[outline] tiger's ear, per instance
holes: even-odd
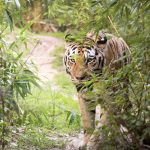
[[[74,39],[73,35],[69,34],[66,34],[65,39],[66,42],[71,42],[75,41],[75,37]]]
[[[100,32],[97,38],[96,42],[98,45],[101,44],[106,44],[107,42],[107,37],[105,33],[104,32]]]
[[[87,33],[86,36],[87,39],[91,39],[91,40],[95,41],[96,36],[94,32],[95,31],[91,31]]]

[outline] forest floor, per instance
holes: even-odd
[[[59,88],[55,82],[54,83],[55,76],[57,76],[60,72],[64,71],[63,67],[63,60],[59,60],[59,62],[58,63],[62,66],[58,68],[53,66],[53,63],[56,58],[55,57],[53,54],[55,50],[59,47],[64,47],[64,42],[62,39],[54,37],[42,35],[35,35],[34,33],[33,39],[37,41],[35,43],[33,46],[32,42],[27,44],[29,45],[28,46],[31,50],[26,59],[29,65],[32,61],[34,63],[37,68],[37,73],[42,82],[43,86],[44,85],[48,83],[52,83],[50,85],[52,89],[54,89],[55,92],[59,92]],[[77,150],[79,145],[80,142],[81,144],[83,134],[80,134],[76,133],[75,135],[67,134],[62,135],[55,133],[52,137],[48,137],[51,139],[63,141],[65,145],[66,146],[61,149],[66,150]],[[62,148],[57,148],[49,148],[52,150],[59,150]],[[57,52],[54,53],[56,53],[55,55],[57,55]]]

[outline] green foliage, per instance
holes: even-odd
[[[149,86],[150,82],[149,75],[150,65],[149,61],[150,57],[150,44],[149,46],[150,38],[149,40],[150,32],[149,27],[150,21],[150,17],[149,13],[150,3],[148,0],[143,1],[139,0],[124,1],[120,0],[112,0],[114,1],[104,0],[105,1],[97,0],[90,1],[86,0],[82,1],[77,1],[72,2],[64,1],[55,1],[52,6],[55,9],[51,9],[58,22],[66,25],[76,37],[84,34],[88,31],[93,30],[97,33],[98,31],[102,29],[117,36],[121,36],[126,40],[130,47],[132,60],[131,64],[125,66],[117,71],[112,75],[106,70],[100,78],[100,82],[95,85],[98,92],[96,92],[98,101],[109,113],[110,124],[113,124],[108,128],[104,128],[103,132],[106,137],[104,144],[104,149],[109,149],[112,145],[112,150],[114,145],[120,145],[119,149],[127,147],[127,149],[138,149],[141,147],[145,147],[149,144],[150,138],[149,130],[150,122],[150,94],[150,90]],[[119,125],[122,124],[127,130],[127,132],[123,131],[121,133]],[[58,10],[56,14],[54,10]],[[115,143],[117,139],[117,144]]]
[[[100,78],[100,82],[96,83],[95,86],[97,100],[109,113],[110,126],[101,128],[104,135],[103,149],[138,149],[142,147],[146,147],[149,143],[150,139],[149,131],[150,123],[150,71],[150,44],[149,36],[150,30],[149,26],[150,22],[150,17],[149,13],[150,3],[148,0],[132,0],[128,1],[124,0],[102,0],[77,0],[73,1],[65,0],[52,0],[54,1],[42,0],[44,1],[39,1],[46,11],[42,14],[44,19],[48,19],[63,31],[74,33],[75,38],[80,39],[89,31],[93,29],[96,33],[100,30],[103,29],[115,35],[123,37],[126,40],[130,47],[132,59],[132,63],[117,71],[112,75],[106,69]],[[28,67],[22,58],[23,54],[20,50],[20,46],[16,41],[10,44],[5,40],[8,33],[7,28],[13,29],[13,25],[16,24],[22,25],[24,21],[22,16],[20,14],[24,12],[24,8],[32,5],[38,1],[30,1],[31,3],[20,0],[13,1],[0,1],[0,60],[0,75],[1,73],[0,83],[1,87],[0,92],[1,107],[0,108],[0,125],[2,140],[2,149],[11,138],[10,126],[15,124],[19,125],[23,124],[28,125],[47,126],[50,124],[51,129],[59,129],[62,122],[67,128],[70,123],[74,128],[79,127],[79,119],[78,112],[72,110],[75,105],[69,94],[74,93],[74,89],[68,82],[67,77],[62,74],[58,75],[55,80],[59,85],[62,92],[56,93],[50,89],[51,93],[47,90],[42,94],[36,89],[32,96],[28,96],[31,92],[33,85],[39,86],[36,82],[37,78],[34,74]],[[28,137],[22,137],[22,141],[25,142],[31,134],[31,137],[28,141],[31,145],[35,145],[39,141],[49,146],[47,139],[35,133],[27,133]],[[57,61],[55,66],[61,66],[62,58],[62,49],[58,48],[55,52],[54,57],[57,57],[57,53],[59,53]],[[19,37],[20,43],[26,43],[24,32],[31,24],[23,29]],[[129,131],[124,131],[120,132],[120,123]],[[19,98],[20,107],[14,98]],[[20,96],[25,99],[27,97],[28,104],[26,101],[20,99]],[[40,144],[41,148],[45,148],[44,144]],[[35,134],[37,138],[32,138]],[[47,96],[45,93],[51,94]],[[56,120],[57,116],[60,119]],[[67,118],[68,122],[65,122]]]
[[[80,119],[77,104],[78,103],[72,99],[74,98],[70,98],[70,95],[66,95],[62,94],[64,93],[59,87],[55,89],[55,91],[50,88],[46,86],[41,89],[36,88],[32,88],[32,94],[27,97],[25,101],[20,100],[19,103],[22,110],[24,110],[22,118],[20,124],[24,124],[30,126],[39,126],[53,130],[55,130],[63,132],[68,132],[78,130],[80,126]],[[59,92],[56,91],[58,90]]]
[[[15,41],[6,46],[7,51],[4,51],[2,64],[5,64],[6,69],[0,68],[5,70],[5,77],[3,72],[1,72],[5,80],[4,84],[5,82],[6,87],[11,87],[8,85],[12,84],[11,88],[9,88],[9,91],[12,90],[13,97],[6,95],[4,98],[5,101],[5,109],[7,109],[7,114],[5,114],[5,122],[1,122],[0,126],[2,131],[5,125],[5,132],[4,138],[5,144],[7,143],[12,149],[18,148],[25,148],[23,149],[34,147],[43,148],[52,147],[50,148],[60,147],[60,148],[64,147],[64,140],[61,139],[57,141],[51,140],[44,132],[43,134],[34,132],[34,128],[40,127],[43,129],[52,130],[63,133],[72,133],[77,131],[80,127],[80,118],[78,110],[77,104],[70,96],[74,93],[72,89],[70,94],[69,90],[74,86],[69,82],[66,83],[67,77],[62,74],[56,76],[56,81],[57,85],[60,81],[58,88],[59,93],[53,90],[47,86],[42,88],[45,89],[38,88],[39,86],[37,82],[38,79],[31,70],[30,71],[26,63],[29,56],[24,59],[24,56],[22,44],[26,45],[26,43],[24,32],[23,33],[21,29],[20,34],[22,35],[18,35],[19,38]],[[12,126],[18,130],[20,126],[20,128],[25,128],[25,132],[24,132],[18,136],[13,134]],[[63,90],[68,91],[69,95],[64,95]],[[18,141],[15,141],[13,145],[13,140],[11,137],[14,135],[14,140],[18,139]],[[40,141],[44,144],[39,144]],[[26,146],[27,142],[30,145]],[[6,102],[8,102],[8,105],[6,105]],[[5,112],[1,112],[2,115]],[[65,82],[60,82],[62,80]],[[24,48],[28,48],[27,46]],[[56,53],[60,51],[58,50]],[[4,86],[4,90],[6,89]]]
[[[69,30],[73,31],[74,29],[75,31],[77,30],[84,26],[86,21],[89,20],[90,15],[91,15],[89,7],[89,4],[87,0],[80,1],[80,0],[71,1],[55,0],[48,8],[48,17],[53,20],[53,23],[60,27],[60,30],[65,31],[66,29]]]
[[[66,144],[65,141],[60,138],[59,137],[59,136],[55,134],[57,133],[51,132],[48,131],[50,130],[44,130],[41,128],[30,128],[26,130],[25,133],[21,134],[23,135],[19,137],[16,147],[14,147],[15,150],[15,148],[20,149],[50,149],[57,148],[62,149],[64,148]],[[13,148],[13,146],[11,147]]]
[[[21,4],[19,0],[15,0],[10,2],[6,0],[1,0],[0,3],[0,11],[1,9],[0,18],[0,26],[5,25],[5,26],[9,26],[12,31],[14,23],[16,23],[19,21],[17,20],[22,20],[21,15],[20,17],[21,10],[20,8]],[[15,19],[12,18],[16,17],[15,18]]]
[[[44,33],[42,32],[38,34],[43,35],[50,36],[62,39],[64,39],[65,35],[63,32],[54,32]]]
[[[20,97],[24,98],[29,94],[31,94],[31,85],[34,85],[39,86],[37,82],[38,78],[28,67],[25,62],[22,58],[23,53],[16,49],[18,48],[17,42],[8,43],[4,40],[5,38],[5,31],[1,34],[0,45],[1,43],[0,51],[1,55],[0,60],[0,88],[1,93],[0,96],[1,103],[0,112],[0,119],[1,121],[0,130],[2,134],[0,135],[3,139],[2,143],[7,143],[7,133],[10,133],[9,132],[9,126],[17,123],[18,119],[20,119],[21,111],[21,110],[17,102],[16,103],[16,98],[20,98]],[[6,133],[4,133],[6,129]],[[5,134],[5,139],[4,137]]]
[[[63,57],[64,47],[56,47],[54,51],[51,53],[49,54],[51,55],[55,58],[54,59],[52,63],[53,63],[53,67],[59,69],[61,67],[62,69],[63,65]]]
[[[55,80],[56,84],[60,87],[58,88],[61,88],[61,91],[68,95],[72,96],[76,94],[76,90],[74,86],[71,82],[72,81],[68,80],[69,76],[65,74],[67,73],[63,72],[60,72],[62,73],[57,74],[55,78]]]
[[[19,121],[21,114],[22,116],[22,111],[19,106],[16,100],[17,99],[21,97],[24,98],[29,94],[31,94],[31,86],[34,85],[39,86],[37,82],[39,80],[37,76],[30,70],[26,63],[28,59],[24,60],[23,59],[23,51],[19,49],[19,46],[26,45],[26,41],[25,38],[19,38],[18,42],[16,37],[16,42],[11,36],[11,34],[8,29],[9,26],[12,31],[14,22],[13,18],[15,14],[16,21],[18,15],[18,11],[13,11],[11,10],[15,7],[14,4],[19,8],[20,4],[18,0],[8,3],[8,1],[0,1],[0,5],[2,14],[1,13],[0,32],[0,105],[0,137],[1,148],[4,149],[6,145],[7,145],[11,138],[12,130],[11,131],[11,126],[17,125],[18,119]],[[22,37],[25,31],[24,29],[21,33],[20,31],[20,36],[18,37]]]

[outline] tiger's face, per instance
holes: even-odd
[[[66,53],[64,58],[64,62],[66,67],[66,72],[70,75],[73,82],[73,83],[78,84],[84,81],[90,80],[93,74],[100,74],[104,65],[104,56],[102,52],[94,45],[86,46],[88,45],[81,45],[74,43],[72,43],[66,46]]]

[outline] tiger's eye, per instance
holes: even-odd
[[[92,62],[93,60],[93,58],[88,58],[88,62]]]
[[[71,62],[75,63],[75,60],[74,59],[70,59]]]

